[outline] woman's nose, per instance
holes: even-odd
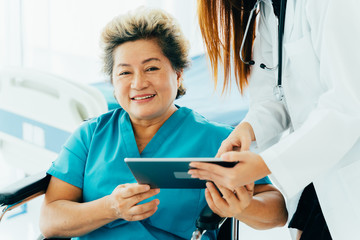
[[[148,82],[144,76],[142,75],[144,74],[139,73],[138,74],[134,74],[134,78],[132,80],[131,86],[133,89],[140,90],[146,88],[148,86]]]

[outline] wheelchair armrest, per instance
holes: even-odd
[[[18,181],[4,189],[0,190],[0,206],[5,206],[5,205],[9,206],[23,201],[36,195],[37,196],[45,193],[51,177],[51,175],[47,175],[45,171],[44,171],[34,175],[30,176]]]
[[[210,209],[208,205],[206,205],[203,209],[200,215],[196,221],[196,226],[198,229],[207,230],[215,230],[219,228],[226,219],[225,217],[221,217],[216,214]]]

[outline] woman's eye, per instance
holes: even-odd
[[[150,67],[145,70],[147,71],[155,71],[160,69],[157,67]]]
[[[122,72],[118,75],[121,76],[122,76],[130,74],[130,72],[126,71]]]

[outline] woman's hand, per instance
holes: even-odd
[[[214,184],[209,181],[206,185],[207,187],[205,192],[205,196],[208,204],[212,211],[221,217],[234,217],[239,219],[242,213],[250,204],[252,200],[254,192],[254,183],[248,185],[235,188],[234,191],[219,185],[217,185],[217,189]],[[222,196],[220,195],[219,191],[221,192]]]
[[[246,122],[243,122],[238,125],[227,138],[222,143],[216,155],[216,157],[221,157],[222,154],[226,152],[237,150],[238,151],[246,151],[250,149],[251,141],[255,141],[255,137],[254,132],[250,124]]]
[[[232,152],[228,152],[221,155],[222,161],[234,162],[238,162],[234,167],[230,168],[223,167],[212,163],[193,162],[189,165],[195,169],[190,169],[188,173],[194,178],[197,178],[214,182],[216,185],[220,185],[225,187],[231,190],[234,190],[241,186],[247,185],[252,183],[259,179],[263,178],[271,173],[267,166],[263,160],[260,155],[253,153],[249,151],[240,152]]]
[[[112,193],[112,194],[108,196],[108,202],[111,209],[113,210],[114,216],[115,219],[121,218],[127,221],[137,221],[145,219],[151,216],[156,212],[159,202],[158,198],[146,203],[140,204],[138,203],[153,196],[161,191],[158,189],[150,189],[150,185],[128,184],[123,184],[116,187]]]

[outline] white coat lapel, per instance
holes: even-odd
[[[265,19],[266,23],[262,23],[267,25],[269,30],[270,30],[272,46],[273,58],[273,64],[267,67],[275,67],[278,63],[278,20],[275,15],[274,12],[272,4],[273,3],[269,0],[264,0],[261,6],[264,10]],[[276,80],[277,78],[277,70],[273,72]]]
[[[295,4],[296,4],[295,1],[297,0],[287,0],[286,11],[285,23],[284,36],[284,41],[285,41],[291,38],[289,37],[291,36],[294,24],[294,20]]]

